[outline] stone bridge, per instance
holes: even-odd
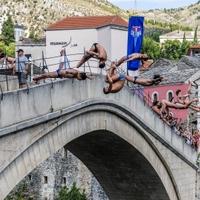
[[[3,98],[0,102],[0,199],[4,199],[15,186],[39,164],[61,148],[66,147],[82,161],[91,171],[100,183],[111,200],[195,200],[200,199],[199,194],[199,178],[198,169],[196,165],[197,154],[195,150],[185,143],[183,139],[173,133],[169,127],[161,121],[141,99],[127,88],[116,94],[104,95],[102,89],[104,82],[101,77],[97,77],[93,80],[84,81],[68,80],[65,79],[32,87],[27,94],[27,89],[4,93]]]

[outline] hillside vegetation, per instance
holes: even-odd
[[[0,23],[1,25],[9,13],[12,17],[14,22],[16,23],[25,25],[27,29],[27,34],[33,31],[37,34],[41,33],[49,24],[54,22],[67,16],[79,16],[108,15],[112,15],[117,14],[127,18],[127,15],[125,11],[121,10],[117,7],[114,6],[105,0],[14,0],[16,1],[10,0],[1,0],[0,19]]]
[[[189,27],[193,28],[200,24],[200,1],[198,1],[198,2],[187,7],[183,7],[174,9],[157,9],[145,11],[137,11],[136,14],[139,15],[145,16],[148,21],[151,22],[153,21],[158,23],[161,22],[165,27],[165,23],[170,24],[175,24],[181,26]]]
[[[183,30],[190,30],[200,24],[200,2],[186,7],[175,9],[158,9],[146,11],[137,11],[137,12],[128,10],[126,11],[119,8],[110,3],[106,0],[13,0],[1,0],[0,19],[0,27],[7,17],[9,13],[12,17],[14,22],[19,24],[23,24],[27,29],[26,31],[27,35],[32,34],[40,35],[44,33],[44,29],[50,24],[54,22],[67,16],[82,16],[105,15],[119,15],[128,20],[128,16],[134,14],[145,16],[146,20],[146,26],[154,31],[158,29],[160,33],[168,32],[179,28]]]

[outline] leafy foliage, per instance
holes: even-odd
[[[60,192],[59,192],[57,200],[87,200],[84,190],[82,193],[78,187],[77,189],[75,182],[70,190],[66,187],[61,188]]]
[[[183,42],[177,41],[179,40],[173,40],[175,41],[168,40],[163,44],[160,47],[160,44],[149,37],[145,37],[143,43],[143,49],[142,51],[147,54],[150,58],[156,60],[154,59],[164,58],[174,60],[180,59],[183,55],[186,55],[192,43],[189,42],[184,39],[183,38]]]
[[[149,27],[151,28],[147,27],[149,28],[145,28],[145,36],[148,37],[149,37],[157,42],[159,42],[159,36],[163,34],[165,34],[171,31],[168,29],[161,28],[155,27]]]
[[[14,24],[10,15],[9,14],[7,20],[3,23],[2,28],[2,38],[5,44],[8,45],[11,43],[13,43],[15,41],[14,34]]]
[[[143,43],[143,47],[142,51],[146,53],[150,58],[154,59],[158,59],[160,56],[160,48],[159,43],[155,41],[151,38],[149,37],[145,37]]]
[[[2,41],[0,41],[0,52],[4,52],[7,56],[14,57],[15,55],[15,43],[11,43],[7,45]]]
[[[2,32],[0,36],[0,52],[2,52],[6,53],[7,56],[11,56],[11,57],[15,56],[15,45],[14,41],[15,43],[14,32],[14,24],[12,20],[11,16],[8,15],[8,16],[7,20],[3,23],[2,28]]]
[[[167,30],[172,31],[178,30],[187,31],[192,31],[192,28],[188,26],[181,25],[176,23],[172,23],[164,22],[153,20],[147,20],[145,21],[146,25],[154,26],[154,27]]]
[[[168,40],[162,45],[161,50],[161,54],[163,58],[173,59],[171,60],[175,59],[175,60],[179,58],[179,51],[180,45],[180,41],[176,40],[172,41],[170,40]]]
[[[5,200],[34,200],[34,197],[30,197],[30,195],[28,191],[28,187],[27,187],[26,183],[24,183],[20,185],[15,193],[11,193],[10,196],[9,194]]]
[[[161,57],[169,59],[174,60],[180,59],[182,55],[184,55],[188,52],[189,46],[190,48],[191,43],[188,43],[190,42],[184,40],[181,44],[181,42],[177,40],[173,40],[173,41],[168,40],[162,45],[161,50]]]

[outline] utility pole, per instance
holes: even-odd
[[[134,8],[136,12],[137,9],[137,0],[134,0]]]

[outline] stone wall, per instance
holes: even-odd
[[[108,198],[100,185],[96,179],[84,164],[70,152],[63,148],[52,156],[42,163],[27,176],[20,182],[10,194],[9,197],[14,197],[16,194],[16,192],[20,192],[22,187],[25,185],[24,192],[28,198],[36,200],[54,200],[58,192],[62,186],[67,186],[69,189],[75,182],[78,188],[85,191],[89,200],[108,200]]]

